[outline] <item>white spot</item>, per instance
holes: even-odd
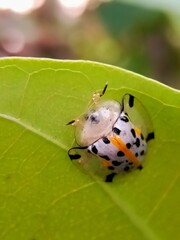
[[[45,0],[0,0],[0,9],[5,10],[10,10],[17,13],[24,14],[28,13],[35,8],[38,8],[44,4]]]
[[[58,0],[59,3],[62,9],[65,14],[66,15],[71,18],[76,18],[82,15],[86,8],[88,4],[89,0]]]

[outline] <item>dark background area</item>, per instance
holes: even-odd
[[[0,0],[0,57],[10,56],[43,57],[61,59],[81,59],[97,61],[114,65],[125,68],[155,79],[168,85],[180,89],[180,2],[175,0],[169,1],[169,5],[161,0],[154,1],[150,4],[147,0],[108,1],[92,0],[25,0],[21,1],[9,0]]]

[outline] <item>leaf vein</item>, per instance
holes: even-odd
[[[155,234],[147,225],[133,210],[127,203],[114,192],[112,192],[111,187],[105,183],[101,182],[98,181],[98,182],[101,187],[101,188],[109,197],[117,207],[118,208],[125,213],[125,214],[136,228],[149,240],[157,240],[160,238],[155,235]]]
[[[66,146],[58,140],[58,141],[49,135],[37,129],[32,126],[31,126],[24,122],[19,119],[12,116],[0,113],[0,118],[8,120],[17,124],[21,126],[27,130],[45,139],[45,140],[50,142],[59,147],[63,150],[67,151],[68,150],[67,146]]]

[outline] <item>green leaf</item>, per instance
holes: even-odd
[[[157,82],[125,70],[110,66],[86,61],[60,61],[40,59],[27,59],[9,58],[0,60],[0,150],[1,154],[0,161],[0,240],[25,240],[94,239],[154,240],[178,239],[179,225],[177,210],[179,201],[180,133],[180,92]],[[79,171],[68,158],[67,151],[72,145],[74,139],[73,128],[64,125],[85,111],[93,92],[102,89],[108,80],[109,86],[105,98],[113,98],[119,100],[125,92],[131,93],[143,102],[152,119],[156,136],[155,141],[150,144],[143,171],[135,171],[124,176],[120,176],[111,184],[98,181]]]

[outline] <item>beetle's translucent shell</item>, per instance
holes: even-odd
[[[95,104],[83,115],[79,118],[79,121],[77,126],[75,130],[75,136],[77,143],[81,146],[88,146],[99,139],[108,134],[112,131],[112,127],[115,122],[119,116],[120,112],[120,105],[117,101],[111,100],[107,101],[102,101],[97,104],[98,105]]]
[[[151,120],[146,110],[141,102],[131,94],[125,94],[120,102],[114,100],[110,100],[94,102],[80,118],[76,121],[72,121],[75,125],[75,137],[77,146],[70,149],[68,153],[71,160],[77,160],[75,162],[94,175],[102,176],[106,182],[111,182],[116,174],[123,172],[126,172],[134,168],[142,169],[142,163],[147,150],[147,145],[148,141],[154,138],[154,134]]]

